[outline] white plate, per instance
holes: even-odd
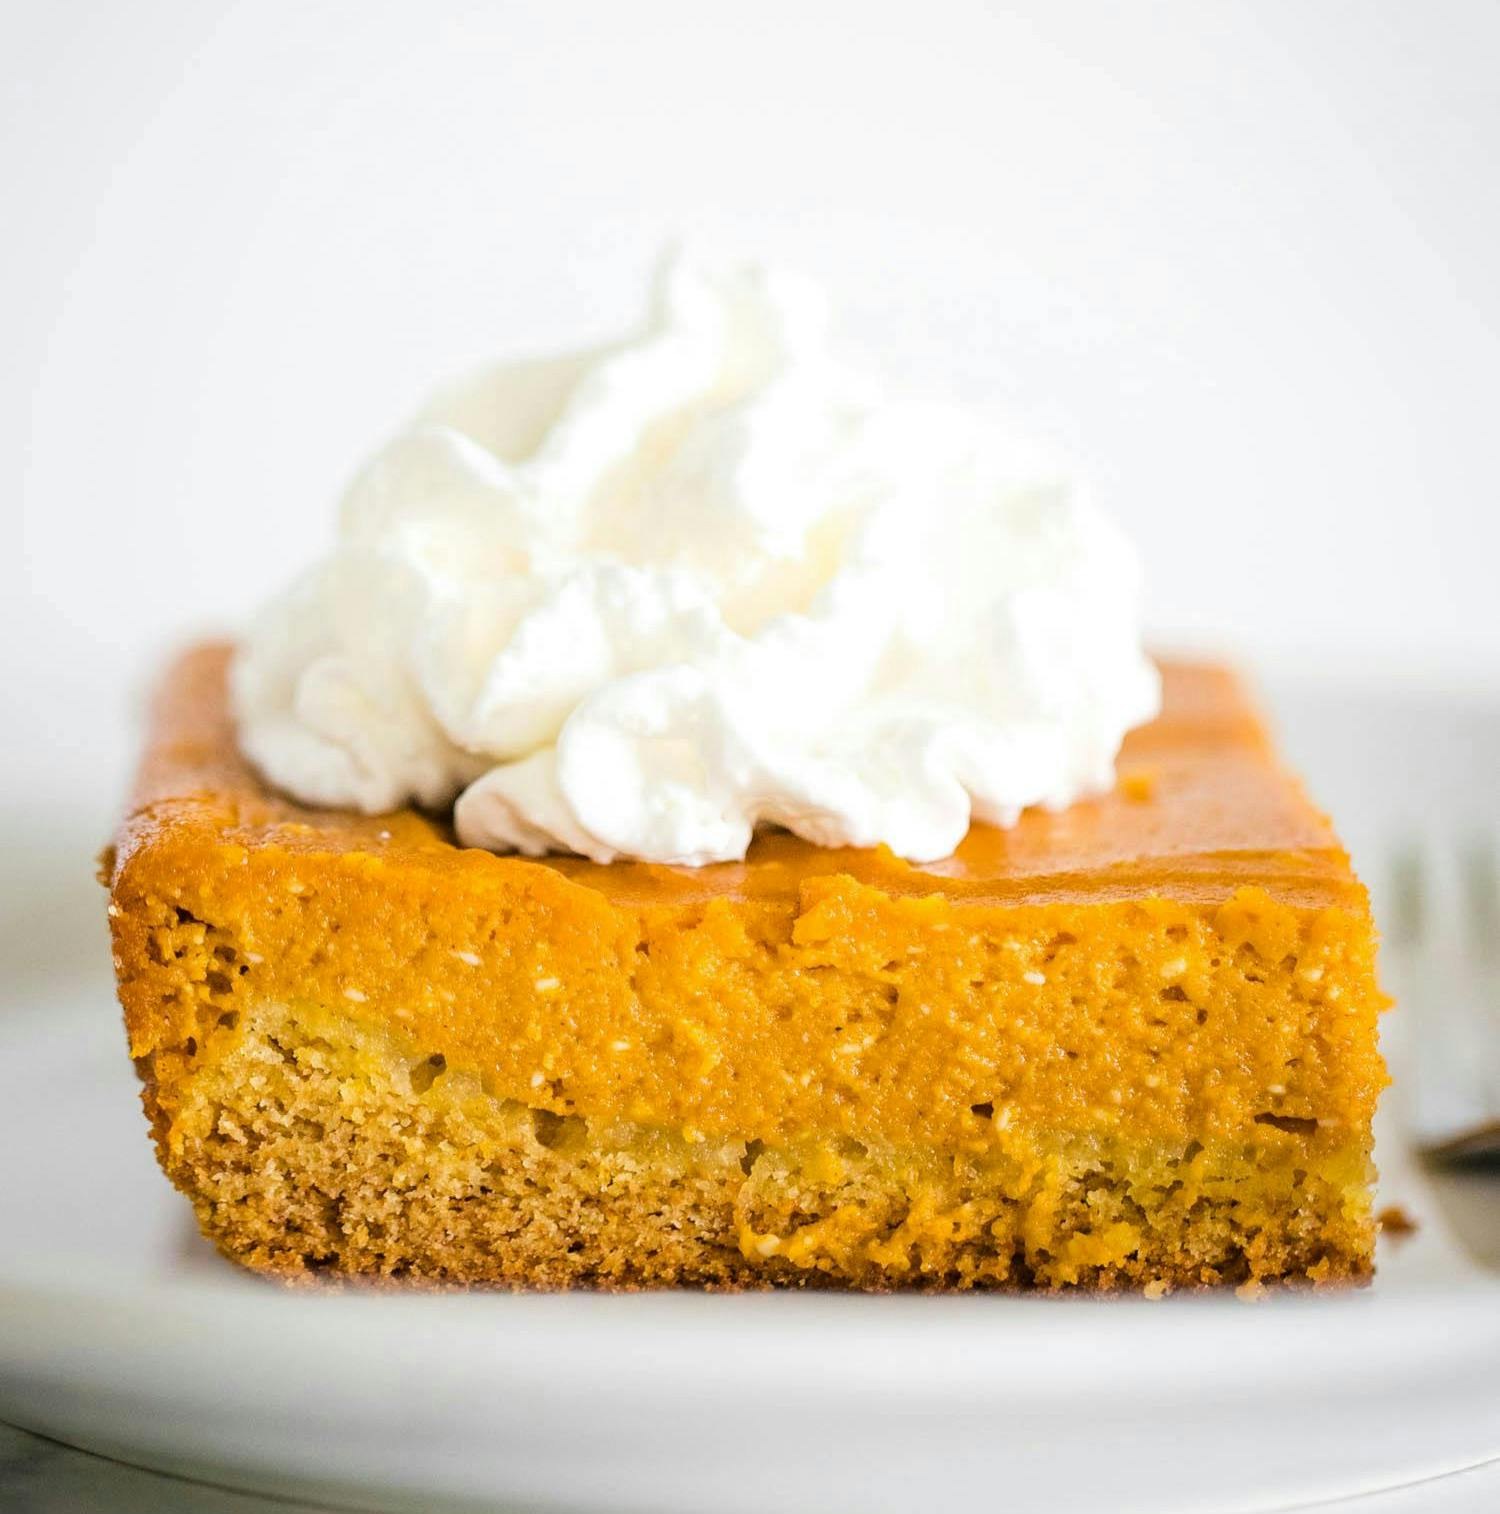
[[[103,903],[68,885],[49,895],[60,865],[85,867],[41,824],[37,852],[6,851],[6,897],[30,900],[7,917],[8,997],[0,1023],[0,1418],[125,1460],[260,1490],[389,1510],[510,1504],[536,1510],[777,1511],[984,1509],[1149,1511],[1270,1509],[1409,1483],[1500,1457],[1500,1283],[1456,1244],[1428,1181],[1403,1160],[1397,1129],[1382,1136],[1383,1201],[1401,1203],[1421,1225],[1411,1240],[1385,1243],[1372,1289],[1333,1298],[1066,1301],[984,1298],[403,1296],[291,1295],[239,1275],[213,1256],[153,1164],[96,925]]]

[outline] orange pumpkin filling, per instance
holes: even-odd
[[[456,847],[446,823],[412,811],[374,818],[305,809],[269,791],[238,756],[224,700],[225,648],[203,648],[166,679],[136,797],[106,868],[121,996],[162,1163],[225,1252],[263,1271],[418,1278],[438,1283],[1136,1287],[1367,1275],[1372,1255],[1370,1121],[1385,1074],[1376,1045],[1375,937],[1366,897],[1328,823],[1278,763],[1235,678],[1220,668],[1167,665],[1162,717],[1127,738],[1116,791],[1058,814],[1030,811],[1010,831],[976,825],[952,859],[914,867],[887,853],[821,849],[779,832],[760,835],[744,862],[696,869],[502,857]]]

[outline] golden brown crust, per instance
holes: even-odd
[[[848,1140],[809,1138],[787,1144],[699,1139],[612,1122],[560,1117],[486,1095],[480,1087],[430,1060],[407,1062],[387,1039],[336,1018],[263,1005],[208,1033],[190,1078],[165,1087],[144,1069],[164,1167],[193,1198],[205,1233],[233,1259],[287,1281],[355,1279],[429,1285],[758,1288],[839,1286],[866,1289],[1167,1289],[1284,1281],[1355,1282],[1369,1276],[1369,1221],[1361,1197],[1369,1173],[1368,1146],[1357,1139],[1310,1158],[1290,1150],[1055,1141],[1014,1130],[984,1150],[944,1157]]]
[[[977,826],[955,860],[918,870],[884,853],[826,852],[781,835],[761,837],[742,866],[689,870],[503,858],[456,847],[444,824],[411,811],[370,818],[305,809],[267,790],[238,756],[224,698],[224,649],[191,653],[167,678],[134,802],[107,866],[120,993],[163,1163],[225,1249],[254,1265],[286,1272],[301,1243],[274,1239],[320,1193],[339,1223],[309,1250],[339,1269],[500,1281],[804,1281],[811,1272],[857,1286],[969,1281],[1132,1284],[1361,1273],[1369,1268],[1368,1125],[1385,1074],[1375,1045],[1374,935],[1364,894],[1325,821],[1278,766],[1236,683],[1218,669],[1168,668],[1165,716],[1129,740],[1118,792],[1058,816],[1028,814],[1011,833]],[[1079,1268],[1004,1241],[1037,1198],[976,1190],[955,1204],[995,1208],[973,1259],[904,1277],[892,1239],[859,1232],[888,1265],[848,1250],[804,1268],[780,1251],[705,1262],[684,1229],[722,1234],[727,1190],[678,1209],[672,1185],[701,1183],[686,1167],[659,1193],[638,1173],[642,1215],[671,1216],[676,1260],[662,1262],[623,1197],[605,1216],[636,1236],[637,1268],[586,1247],[549,1261],[531,1245],[501,1264],[494,1227],[530,1223],[559,1239],[578,1208],[578,1175],[516,1206],[465,1190],[461,1206],[486,1238],[437,1246],[432,1195],[407,1196],[395,1239],[372,1261],[353,1239],[379,1207],[356,1142],[344,1189],[321,1171],[317,1146],[354,1084],[299,1113],[309,1137],[300,1167],[267,1189],[296,1151],[202,1134],[205,1109],[246,1131],[277,1117],[221,1079],[224,1058],[270,1014],[332,1023],[319,1055],[345,1057],[357,1041],[390,1050],[366,1081],[380,1107],[402,1098],[399,1068],[441,1060],[449,1086],[472,1086],[487,1108],[582,1124],[600,1142],[594,1177],[628,1158],[600,1133],[627,1127],[688,1148],[793,1151],[809,1139],[982,1167],[1012,1148],[1109,1151],[1103,1165],[1074,1164],[1090,1196],[1069,1225],[1102,1208],[1119,1167],[1196,1147],[1239,1162],[1255,1201],[1218,1186],[1168,1235]],[[875,1210],[825,1196],[822,1237]],[[886,1201],[912,1207],[911,1181],[892,1179]],[[497,1167],[526,1154],[499,1141]]]

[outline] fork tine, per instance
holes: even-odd
[[[1407,1016],[1406,1035],[1412,1051],[1411,1114],[1418,1143],[1432,1154],[1466,1154],[1483,1147],[1487,1130],[1500,1135],[1500,1039],[1496,1036],[1494,1011],[1500,942],[1500,875],[1493,837],[1484,832],[1452,847],[1433,837],[1418,846],[1399,848],[1392,858],[1394,892],[1392,942]]]
[[[1420,850],[1410,841],[1399,843],[1392,855],[1390,870],[1390,915],[1385,937],[1388,944],[1399,949],[1410,948],[1421,939],[1423,920],[1422,882]]]
[[[1463,859],[1471,936],[1475,952],[1487,959],[1500,958],[1500,860],[1493,835],[1486,831],[1471,839],[1464,849]]]
[[[1483,1057],[1482,1067],[1487,1117],[1496,1148],[1500,1150],[1500,850],[1493,830],[1485,829],[1472,841],[1467,858],[1472,936],[1477,956],[1486,966],[1485,980],[1475,1006]]]

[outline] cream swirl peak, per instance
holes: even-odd
[[[894,393],[829,357],[823,303],[804,283],[776,274],[678,259],[662,275],[649,328],[637,339],[576,357],[508,366],[443,396],[374,458],[345,495],[335,550],[261,614],[234,662],[232,691],[243,750],[271,780],[306,802],[380,812],[409,802],[454,808],[459,839],[489,849],[696,865],[743,857],[757,823],[777,823],[820,845],[887,846],[916,862],[950,854],[974,818],[1007,826],[1029,805],[1059,807],[1109,786],[1123,733],[1156,713],[1159,681],[1139,642],[1137,562],[1127,542],[1055,460],[982,416]]]

